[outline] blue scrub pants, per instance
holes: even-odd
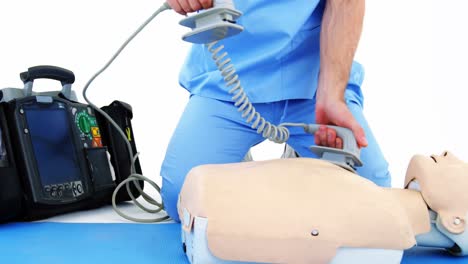
[[[221,101],[192,94],[169,144],[161,170],[161,174],[163,178],[162,195],[166,211],[173,220],[179,221],[177,209],[178,196],[187,174],[194,167],[204,164],[214,164],[233,163],[242,161],[244,157],[250,148],[265,140],[246,123],[232,102]],[[361,156],[364,166],[357,169],[359,175],[368,179],[381,186],[387,187],[391,186],[391,179],[387,163],[377,143],[363,114],[362,99],[357,93],[347,89],[345,98],[351,112],[364,129],[369,143],[367,148],[362,149]],[[270,103],[264,103],[254,104],[257,111],[267,120],[276,125],[286,122],[309,123],[315,123],[315,100],[305,99],[298,100],[288,100]],[[302,157],[317,157],[308,148],[315,143],[313,135],[305,134],[302,128],[290,127],[291,136],[287,143]]]

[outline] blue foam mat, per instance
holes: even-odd
[[[55,223],[17,223],[0,226],[0,263],[50,264],[59,263],[81,263],[85,264],[102,263],[117,264],[121,263],[156,264],[162,263],[175,264],[188,264],[180,243],[180,226],[176,224],[160,224],[156,225],[134,224],[77,224]],[[468,258],[454,258],[442,250],[417,248],[407,251],[402,264],[408,264],[421,263],[428,264],[457,263],[468,263]]]
[[[54,223],[24,223],[19,224],[11,224],[0,227],[0,263],[51,264],[60,263],[95,264],[118,264],[122,263],[153,264],[165,263],[176,264],[184,264],[188,263],[182,250],[180,242],[180,226],[176,224],[147,225],[143,224],[76,224]]]

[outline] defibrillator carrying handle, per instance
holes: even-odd
[[[364,165],[360,159],[360,150],[357,144],[356,140],[352,131],[346,128],[328,125],[327,127],[336,130],[337,136],[341,138],[343,143],[343,149],[339,149],[320,146],[311,146],[310,150],[323,159],[327,160],[336,164],[344,168],[354,172],[355,168]],[[304,127],[305,132],[311,134],[315,134],[319,129],[321,125],[314,124],[310,124]]]
[[[59,81],[64,85],[67,84],[73,84],[75,80],[75,76],[73,72],[69,70],[62,68],[54,66],[36,66],[28,69],[28,71],[21,73],[20,77],[24,84],[31,82],[37,79],[51,79]]]
[[[49,66],[45,65],[43,66],[37,66],[29,68],[28,71],[21,73],[20,76],[21,79],[25,85],[24,88],[24,92],[26,96],[32,95],[33,82],[37,79],[50,79],[60,81],[62,85],[62,93],[65,97],[69,97],[71,93],[71,86],[75,81],[75,76],[73,72],[69,70],[62,68],[54,66]]]

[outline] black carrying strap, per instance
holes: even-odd
[[[131,172],[131,162],[126,143],[119,133],[116,130],[103,116],[98,113],[96,113],[103,137],[103,143],[107,146],[111,156],[111,161],[115,171],[116,179],[116,183],[118,184],[127,179]],[[137,153],[136,145],[131,122],[133,116],[132,107],[127,103],[120,101],[113,101],[110,105],[100,108],[104,111],[114,120],[126,135],[131,145],[133,153]],[[129,201],[132,200],[125,189],[117,194],[117,202]],[[140,193],[137,189],[134,184],[130,184],[130,190],[134,197],[139,197]],[[138,158],[135,163],[135,169],[138,174],[142,174],[142,172],[139,160]],[[138,181],[143,190],[144,187],[144,181]]]

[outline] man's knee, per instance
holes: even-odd
[[[175,162],[171,160],[165,159],[161,167],[161,175],[163,179],[161,191],[161,195],[164,205],[165,210],[172,219],[179,222],[177,207],[178,197],[185,179],[186,175],[191,168],[187,166],[177,166],[178,162]]]
[[[177,186],[175,185],[171,182],[163,178],[163,183],[161,191],[161,196],[163,201],[164,207],[164,209],[167,213],[174,221],[179,222],[180,222],[180,220],[178,214],[177,206],[178,198],[180,192],[181,186]]]

